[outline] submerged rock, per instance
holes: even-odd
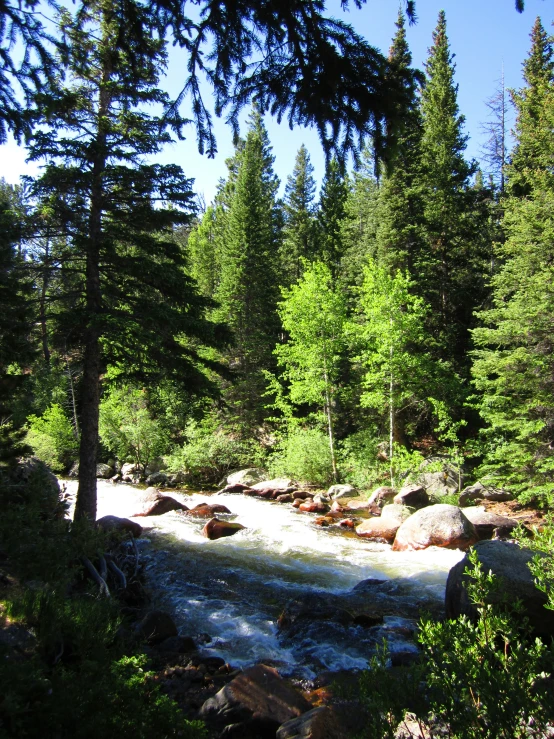
[[[473,525],[457,506],[442,504],[435,504],[417,511],[406,520],[397,531],[393,546],[393,551],[419,550],[434,546],[459,549],[465,549],[478,540],[478,535]]]
[[[216,540],[220,538],[234,535],[245,528],[244,526],[237,522],[223,521],[217,518],[213,518],[207,522],[202,531],[203,536],[211,540]]]

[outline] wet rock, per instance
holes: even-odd
[[[303,502],[303,499],[301,498],[295,498],[293,501],[292,505],[293,507],[298,509]]]
[[[295,500],[294,499],[293,495],[290,493],[285,493],[287,494],[278,495],[275,500],[278,502],[282,504],[287,503],[291,503]]]
[[[353,529],[357,526],[357,522],[350,518],[346,518],[339,521],[338,521],[337,525],[343,528]]]
[[[114,468],[109,465],[101,463],[98,463],[96,467],[96,477],[102,479],[108,479],[113,476],[115,471]]]
[[[223,521],[217,518],[213,518],[207,522],[202,531],[203,536],[211,540],[216,540],[220,538],[234,535],[245,528],[244,526],[237,522]]]
[[[313,499],[314,497],[314,493],[304,490],[297,490],[292,493],[294,499],[302,499],[300,500]]]
[[[168,478],[166,474],[157,470],[156,472],[153,472],[147,477],[146,482],[147,485],[156,485],[167,486]]]
[[[204,502],[195,506],[187,511],[185,515],[198,518],[213,518],[217,513],[224,514],[231,514],[231,511],[225,505],[219,504],[209,504]]]
[[[464,514],[472,523],[476,530],[480,540],[487,539],[491,539],[494,533],[495,529],[500,528],[506,532],[510,532],[517,527],[519,522],[508,517],[492,513],[487,511],[482,507],[471,506],[464,509]]]
[[[264,470],[257,468],[248,468],[233,473],[227,476],[226,481],[226,485],[229,486],[240,484],[248,487],[267,480],[267,475]]]
[[[459,502],[459,506],[466,506],[473,501],[480,500],[487,500],[501,502],[505,502],[513,499],[513,495],[505,490],[499,489],[486,485],[481,482],[477,482],[476,484],[467,487],[460,493]]]
[[[170,614],[161,610],[155,610],[148,613],[138,625],[137,630],[140,635],[150,644],[157,644],[163,642],[167,639],[178,635],[177,628]]]
[[[222,494],[226,493],[233,494],[243,494],[247,491],[251,490],[250,486],[246,485],[242,483],[233,483],[228,485],[218,492],[218,494]]]
[[[247,670],[232,680],[214,696],[206,701],[201,708],[199,716],[210,725],[221,728],[238,724],[247,724],[254,721],[260,738],[275,737],[275,733],[282,724],[310,710],[311,706],[302,695],[285,681],[276,670],[263,664],[259,664]],[[242,735],[247,736],[244,730]]]
[[[348,739],[348,735],[344,732],[336,715],[332,709],[326,706],[321,706],[308,711],[300,716],[292,719],[282,724],[277,731],[276,735],[276,739]]]
[[[346,510],[353,511],[365,511],[369,510],[369,502],[366,500],[349,500],[345,505]]]
[[[381,518],[384,520],[390,519],[397,520],[401,523],[408,519],[415,511],[414,509],[404,505],[388,504],[381,509]]]
[[[393,551],[419,550],[432,546],[466,549],[478,540],[477,532],[471,523],[457,506],[442,504],[436,504],[417,511],[404,522],[398,530],[393,545]]]
[[[192,652],[196,649],[196,645],[192,637],[188,636],[181,636],[178,635],[174,636],[170,636],[166,638],[157,645],[157,650],[162,653],[173,653],[180,654]]]
[[[368,505],[378,505],[381,507],[387,503],[391,503],[396,494],[396,492],[394,488],[387,486],[380,486],[371,494],[368,500]]]
[[[331,506],[331,511],[335,513],[344,513],[347,509],[338,501],[334,501]]]
[[[418,484],[411,484],[403,487],[393,500],[393,504],[405,505],[416,508],[422,508],[430,504],[430,499],[424,487]]]
[[[326,513],[329,509],[329,505],[325,503],[321,502],[317,502],[314,500],[306,500],[305,502],[301,502],[299,506],[299,510],[310,513]]]
[[[527,565],[537,553],[521,547],[516,542],[490,540],[478,542],[475,546],[475,550],[485,572],[492,571],[499,581],[500,589],[490,594],[490,603],[500,602],[507,596],[509,603],[519,599],[523,602],[525,616],[529,617],[529,623],[537,634],[550,638],[554,636],[554,611],[545,609],[546,595],[535,587],[534,579]],[[445,605],[447,618],[454,618],[466,613],[471,619],[476,617],[476,610],[469,600],[465,585],[468,578],[463,573],[470,563],[467,555],[452,568],[448,576],[445,595]]]
[[[366,519],[356,527],[356,534],[360,537],[375,541],[392,543],[401,524],[401,520],[396,518],[384,519],[380,517],[376,518]]]
[[[305,622],[310,629],[315,621],[326,621],[340,624],[344,626],[353,625],[355,616],[348,608],[346,598],[330,594],[312,592],[292,600],[287,603],[278,620],[278,626],[281,631],[290,631],[298,626],[299,622]]]
[[[331,500],[327,494],[325,493],[316,493],[313,497],[312,501],[319,503],[323,503],[329,506],[331,504]]]
[[[142,512],[136,513],[134,517],[142,517],[162,515],[173,510],[188,511],[188,507],[171,496],[158,494],[151,504]]]
[[[349,497],[355,497],[359,496],[358,490],[352,486],[347,484],[335,484],[330,487],[327,492],[327,496],[332,500],[336,500],[340,498]]]
[[[122,518],[112,515],[107,515],[97,520],[96,523],[97,528],[105,532],[131,533],[134,538],[140,538],[142,531],[142,527],[137,523],[126,518]]]
[[[315,519],[314,523],[319,526],[323,527],[327,527],[335,523],[335,519],[331,516],[323,516],[325,517],[320,517],[316,519]]]

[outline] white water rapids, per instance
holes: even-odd
[[[282,673],[311,678],[322,670],[361,669],[366,667],[376,644],[386,637],[391,650],[401,651],[412,648],[405,638],[415,622],[397,617],[386,617],[383,626],[376,628],[322,624],[310,625],[296,638],[279,634],[277,620],[287,602],[311,592],[344,593],[366,578],[409,578],[414,594],[427,601],[442,599],[448,571],[463,556],[462,552],[433,547],[420,552],[392,553],[390,546],[371,543],[335,530],[314,525],[314,516],[298,512],[290,506],[242,495],[179,494],[168,492],[191,508],[202,501],[223,503],[235,514],[232,518],[247,527],[236,535],[211,541],[202,536],[203,521],[172,512],[161,516],[135,519],[146,529],[138,543],[146,565],[147,587],[153,592],[155,604],[173,612],[180,633],[198,638],[199,633],[212,637],[204,649],[236,666],[244,667],[261,661],[276,666]],[[110,514],[127,517],[141,510],[141,491],[131,486],[98,481],[98,518]],[[77,484],[69,481],[67,491],[74,492]]]

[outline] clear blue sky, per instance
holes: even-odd
[[[537,15],[541,16],[543,24],[548,32],[553,33],[554,5],[551,0],[526,0],[524,14],[517,14],[513,0],[417,0],[418,24],[406,28],[415,66],[422,69],[436,24],[439,10],[445,9],[451,49],[455,55],[456,80],[459,85],[458,101],[461,111],[466,117],[466,132],[470,135],[467,156],[479,158],[483,135],[480,127],[488,115],[485,102],[494,92],[504,64],[505,86],[516,88],[522,84],[521,65],[529,50],[529,33]],[[198,154],[193,127],[187,141],[177,143],[165,150],[159,161],[180,163],[188,177],[195,177],[195,188],[209,203],[214,194],[218,179],[226,175],[225,158],[232,154],[231,133],[223,121],[216,121],[219,154],[212,160]],[[344,18],[373,45],[386,52],[389,47],[399,6],[394,0],[369,0],[360,10],[352,9],[346,15],[340,10],[340,0],[327,2],[328,14]],[[276,159],[275,167],[283,188],[287,175],[291,173],[296,153],[302,143],[306,144],[315,168],[315,175],[319,182],[323,174],[324,161],[317,135],[314,131],[303,129],[290,130],[287,123],[278,124],[268,116],[266,123]],[[0,175],[15,183],[20,174],[34,172],[25,165],[25,151],[12,144],[0,147]],[[178,93],[182,81],[183,59],[180,50],[172,50],[166,86],[170,93]]]

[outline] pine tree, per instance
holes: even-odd
[[[314,257],[316,239],[314,203],[316,184],[313,178],[313,169],[306,146],[302,145],[298,151],[292,175],[288,177],[283,204],[284,222],[280,255],[281,270],[283,275],[282,282],[287,286],[295,282],[301,277],[303,260],[311,261]]]
[[[68,276],[63,293],[57,297],[59,319],[75,351],[80,353],[83,369],[79,404],[81,432],[76,518],[95,520],[96,508],[96,471],[100,378],[109,362],[121,375],[157,381],[168,376],[188,385],[190,392],[209,387],[189,336],[207,343],[214,341],[213,326],[201,317],[206,303],[197,294],[187,274],[185,256],[172,235],[173,224],[189,221],[192,195],[189,183],[178,166],[147,164],[144,158],[159,151],[162,145],[171,140],[171,127],[178,135],[183,122],[176,116],[147,114],[145,104],[167,105],[167,97],[156,86],[165,58],[164,48],[153,27],[145,48],[128,45],[125,51],[116,49],[121,25],[120,8],[105,0],[78,7],[74,16],[63,10],[61,21],[68,44],[65,59],[68,83],[61,81],[52,93],[39,96],[36,103],[48,112],[48,124],[36,132],[30,149],[33,160],[48,159],[42,176],[35,182],[34,191],[39,203],[49,206],[54,224],[62,229],[69,253],[61,269]],[[136,19],[147,26],[148,15]]]
[[[337,160],[333,158],[327,164],[321,190],[318,215],[319,229],[318,237],[317,258],[328,266],[334,279],[338,277],[343,251],[341,231],[341,225],[345,215],[345,205],[348,194],[348,187],[346,178]]]
[[[488,246],[482,242],[480,224],[471,216],[476,212],[475,199],[481,194],[472,188],[470,179],[476,168],[475,163],[468,163],[463,156],[468,138],[463,131],[464,117],[460,114],[457,101],[457,86],[454,81],[455,68],[446,33],[445,13],[441,11],[426,65],[426,82],[422,92],[421,111],[423,125],[421,143],[421,174],[418,179],[424,224],[422,236],[413,260],[413,273],[416,278],[415,291],[432,307],[427,326],[430,344],[434,345],[436,357],[451,362],[463,376],[468,374],[467,354],[470,338],[469,329],[472,325],[474,308],[481,304],[485,295],[484,276],[487,266]]]
[[[197,226],[193,229],[188,238],[187,247],[191,275],[197,283],[199,291],[202,295],[210,298],[214,296],[218,280],[219,265],[217,241],[216,235],[217,231],[216,224],[216,210],[214,206],[209,206]]]
[[[278,298],[277,229],[277,208],[275,198],[277,183],[272,167],[273,161],[266,131],[259,113],[255,110],[242,150],[238,153],[236,177],[224,216],[220,252],[220,273],[215,298],[219,304],[215,316],[229,325],[234,334],[233,346],[228,356],[229,364],[236,374],[236,383],[225,394],[227,402],[231,405],[239,423],[246,428],[251,428],[263,418],[261,397],[265,389],[263,371],[273,367],[273,348],[277,339],[278,323],[276,308]]]
[[[507,168],[508,182],[504,224],[506,241],[498,247],[497,258],[501,266],[492,279],[493,295],[492,308],[479,314],[483,325],[473,332],[477,348],[473,370],[476,387],[481,393],[480,412],[487,425],[485,436],[488,442],[485,469],[519,493],[525,501],[537,496],[550,505],[554,499],[554,304],[554,180],[552,164],[554,160],[554,83],[551,52],[545,53],[545,37],[538,22],[533,30],[531,54],[525,64],[527,86],[515,95],[518,119],[517,140],[511,166]]]
[[[545,31],[538,16],[531,32],[531,50],[523,66],[523,75],[526,86],[512,96],[517,112],[515,131],[516,135],[516,144],[512,153],[509,181],[510,193],[516,196],[525,196],[533,189],[533,171],[541,166],[543,153],[548,146],[548,128],[543,125],[542,117],[544,110],[544,97],[551,85],[554,74],[554,41]]]

